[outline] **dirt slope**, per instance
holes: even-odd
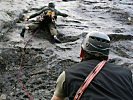
[[[39,31],[33,36],[32,32],[26,32],[25,38],[21,38],[19,34],[23,26],[26,22],[17,23],[19,19],[24,15],[30,15],[37,11],[32,9],[37,9],[47,4],[47,0],[15,0],[1,0],[0,2],[1,8],[0,12],[2,13],[0,19],[0,64],[0,95],[4,93],[9,100],[28,100],[28,99],[18,82],[18,76],[22,49],[25,45],[28,40],[32,37],[32,38],[27,46],[23,57],[22,72],[22,81],[23,83],[34,98],[34,100],[50,100],[53,93],[54,85],[55,87],[55,82],[59,74],[64,70],[68,68],[72,65],[80,61],[79,56],[80,49],[80,45],[84,36],[85,36],[87,32],[96,31],[103,31],[107,33],[110,37],[112,41],[111,46],[110,54],[109,56],[112,62],[121,65],[126,68],[133,69],[133,15],[132,11],[133,7],[133,0],[71,0],[67,2],[63,2],[62,0],[52,0],[56,2],[56,8],[61,11],[70,15],[66,18],[58,17],[57,26],[59,34],[59,38],[64,42],[60,44],[53,43],[49,40],[47,29],[45,32]]]

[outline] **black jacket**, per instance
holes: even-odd
[[[92,81],[81,97],[81,100],[133,100],[133,88],[132,75],[131,71],[128,70],[121,67],[107,62],[104,67]],[[63,89],[65,92],[67,98],[68,96],[70,100],[73,100],[74,97],[81,84],[83,83],[87,76],[92,70],[99,62],[100,61],[94,60],[87,60],[89,61],[84,61],[77,64],[73,66],[65,72],[66,75],[64,84],[63,85]]]

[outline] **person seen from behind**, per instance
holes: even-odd
[[[110,45],[110,39],[107,34],[100,32],[92,32],[87,34],[81,45],[81,50],[80,54],[81,62],[72,66],[72,67],[67,70],[62,72],[58,78],[57,81],[56,86],[53,97],[52,96],[51,100],[63,100],[67,97],[70,100],[133,100],[133,86],[132,75],[131,71],[118,65],[110,63],[108,60]],[[97,69],[100,68],[96,66],[101,66],[101,69]],[[97,75],[93,78],[92,77],[93,75]],[[86,82],[88,85],[85,86]],[[95,66],[97,67],[95,70]],[[97,70],[99,70],[98,74]],[[90,75],[89,77],[88,79],[88,75]]]

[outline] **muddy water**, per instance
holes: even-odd
[[[3,30],[5,34],[2,36],[0,46],[1,47],[0,52],[0,94],[5,94],[9,100],[28,100],[28,99],[21,87],[18,83],[18,71],[20,62],[21,54],[21,48],[23,48],[27,41],[32,37],[27,46],[23,57],[22,72],[22,80],[28,90],[34,98],[34,100],[50,100],[53,93],[54,85],[55,87],[55,82],[59,74],[64,70],[68,68],[72,65],[80,61],[79,56],[80,49],[80,45],[84,36],[85,36],[87,32],[96,31],[102,31],[107,33],[110,37],[112,41],[111,44],[111,48],[109,57],[112,62],[121,65],[126,68],[133,69],[133,25],[132,21],[133,13],[131,12],[133,8],[133,4],[132,0],[100,0],[68,0],[68,2],[64,2],[60,0],[56,0],[56,8],[61,11],[70,15],[66,18],[58,17],[57,24],[59,34],[59,38],[63,41],[61,44],[57,44],[50,41],[49,34],[47,30],[43,31],[39,31],[33,36],[32,32],[26,32],[25,38],[21,38],[19,34],[22,27],[26,22],[17,23],[7,31]],[[44,1],[45,0],[39,0],[37,1],[33,1],[29,9],[31,10],[23,12],[24,15],[29,15],[35,12],[39,8],[46,4],[48,0]],[[130,16],[131,20],[128,20]]]

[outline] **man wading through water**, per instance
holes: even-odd
[[[83,41],[81,45],[81,52],[80,54],[81,62],[73,66],[67,70],[62,72],[58,78],[54,94],[51,100],[64,100],[65,97],[67,97],[71,100],[133,100],[133,86],[132,75],[131,71],[127,69],[117,65],[107,62],[108,57],[109,53],[110,43],[110,39],[105,33],[97,32],[93,32],[88,34],[87,34],[86,38]],[[94,77],[93,79],[93,75],[97,75]]]
[[[21,37],[24,37],[25,30],[29,30],[28,29],[36,31],[34,30],[37,30],[39,28],[45,28],[45,25],[47,25],[49,29],[52,36],[52,37],[55,41],[56,42],[60,43],[61,42],[57,37],[58,32],[57,34],[56,24],[55,22],[57,18],[57,16],[61,16],[65,17],[69,16],[67,14],[63,13],[60,12],[55,9],[55,4],[53,2],[49,2],[48,7],[43,7],[45,8],[41,10],[41,11],[34,14],[30,16],[27,16],[27,18],[25,20],[29,21],[28,20],[37,16],[38,16],[37,19],[37,21],[23,28],[21,34],[20,32]]]

